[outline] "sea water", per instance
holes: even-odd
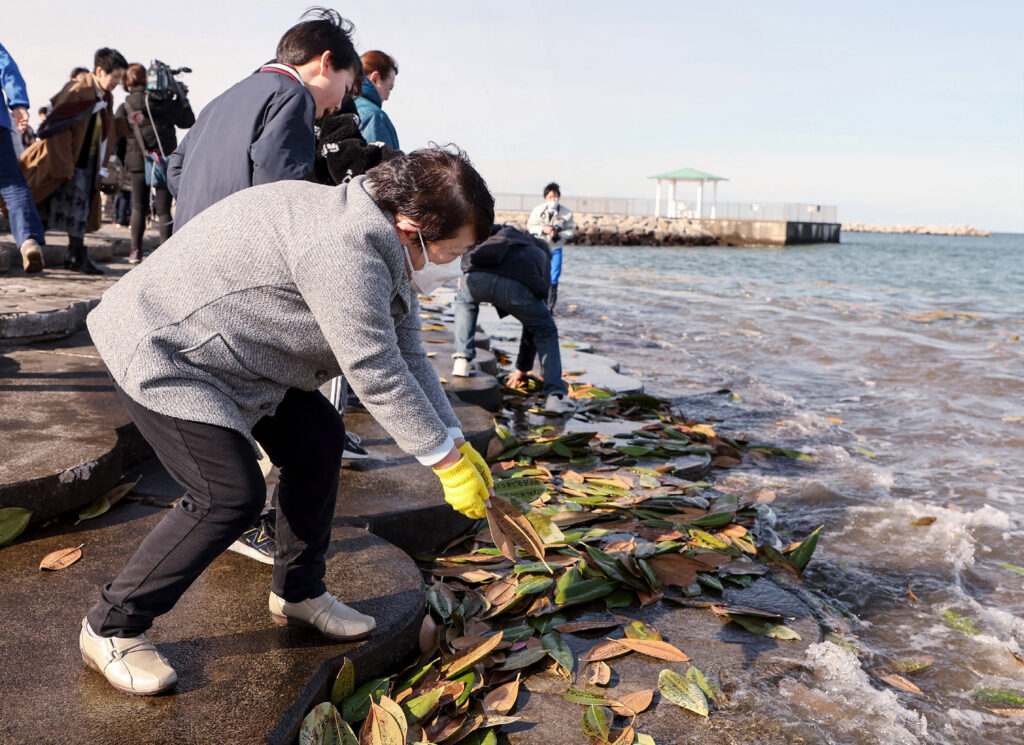
[[[811,646],[797,674],[763,684],[747,705],[752,716],[771,716],[797,743],[1021,743],[1023,722],[989,710],[1020,706],[983,701],[982,689],[1024,690],[1024,577],[998,565],[1024,563],[1024,235],[998,234],[988,238],[849,234],[837,244],[774,248],[567,247],[557,320],[561,332],[621,361],[623,371],[641,377],[648,391],[671,398],[689,415],[722,419],[719,429],[752,440],[802,450],[815,460],[769,459],[761,470],[719,472],[735,489],[774,489],[779,531],[786,542],[825,526],[805,581],[850,613],[859,656],[829,640]],[[880,683],[870,671],[891,671],[895,659],[930,654],[935,662],[922,672],[907,676],[925,695],[900,691]],[[956,618],[969,619],[974,633],[952,627]]]

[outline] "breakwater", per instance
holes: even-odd
[[[574,213],[577,231],[570,243],[580,245],[620,246],[625,245],[664,246],[695,246],[716,245],[719,241],[712,233],[693,220],[587,213]],[[497,211],[495,221],[512,225],[526,231],[526,224],[529,216],[528,212]]]
[[[901,225],[887,225],[867,224],[860,222],[844,222],[841,226],[841,231],[852,232],[866,232],[875,233],[933,235],[991,237],[990,231],[967,225],[949,225],[943,226],[919,224]]]

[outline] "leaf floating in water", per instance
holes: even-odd
[[[85,544],[81,544],[77,547],[62,549],[52,552],[43,558],[39,566],[40,570],[46,570],[55,571],[63,569],[78,561],[82,556],[81,548]]]
[[[852,450],[864,456],[873,459],[877,459],[878,455],[864,448],[857,446],[853,446]]]
[[[911,526],[929,526],[935,523],[937,519],[935,516],[925,516],[915,520],[910,523]]]
[[[944,620],[949,627],[968,635],[977,635],[978,632],[972,620],[955,612],[948,608],[944,613]]]
[[[905,691],[920,695],[924,695],[920,688],[902,676],[878,670],[875,670],[874,673],[878,678],[889,685]]]
[[[17,507],[9,507],[7,508],[0,508],[0,546],[6,545],[11,542],[25,530],[33,513],[31,510]]]
[[[1024,575],[1024,567],[1017,565],[1009,563],[1001,562],[996,562],[998,566],[1008,570],[1019,574]]]
[[[709,712],[707,700],[703,691],[694,683],[671,670],[665,669],[659,673],[659,688],[663,696],[676,705],[705,717],[707,717]]]
[[[820,526],[810,535],[800,543],[798,547],[789,554],[789,559],[802,571],[808,564],[815,550],[820,533],[824,526]]]
[[[1024,721],[1024,708],[989,708],[988,710],[998,715],[1004,716]]]
[[[1024,707],[1024,695],[1023,693],[1001,688],[989,688],[979,688],[974,691],[975,697],[986,703],[1007,705],[1017,707]]]
[[[727,617],[732,621],[740,625],[749,632],[765,636],[782,640],[801,640],[800,635],[793,629],[785,625],[772,623],[760,618],[756,618],[748,616],[730,614]]]
[[[717,695],[717,688],[711,680],[707,678],[703,671],[694,666],[690,666],[687,671],[686,678],[697,685],[705,695],[708,700],[714,700]]]
[[[892,664],[893,669],[899,673],[908,674],[919,672],[931,666],[934,662],[934,658],[930,655],[917,655],[895,659]]]

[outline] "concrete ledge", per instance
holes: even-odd
[[[84,329],[87,315],[99,302],[99,298],[72,302],[62,309],[37,312],[11,313],[0,314],[0,344],[30,344],[63,338]]]
[[[344,655],[352,659],[361,680],[392,672],[415,650],[423,602],[422,578],[415,564],[398,549],[356,527],[335,527],[327,563],[327,585],[345,602],[377,618],[378,627],[369,639],[350,644],[330,643],[314,631],[274,626],[266,608],[271,568],[229,552],[220,556],[148,634],[180,674],[173,696],[133,697],[114,690],[102,677],[82,664],[76,641],[81,618],[95,600],[99,586],[111,580],[166,511],[123,502],[106,515],[72,529],[62,527],[3,548],[5,601],[0,608],[0,621],[6,629],[4,645],[0,646],[0,685],[7,714],[0,723],[0,742],[68,743],[69,726],[73,727],[72,741],[109,745],[128,743],[292,743],[305,711],[317,700]],[[37,568],[41,558],[51,551],[84,543],[82,560],[62,572],[44,573]]]

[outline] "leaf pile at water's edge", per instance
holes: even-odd
[[[611,743],[653,742],[635,729],[637,716],[651,705],[654,690],[625,694],[620,701],[582,687],[607,684],[615,660],[631,653],[678,664],[681,671],[663,669],[658,686],[664,699],[705,717],[712,714],[718,688],[674,643],[648,624],[618,615],[605,621],[570,622],[569,618],[602,602],[608,611],[671,600],[686,605],[710,606],[724,621],[735,621],[748,630],[780,639],[800,639],[778,614],[728,604],[721,594],[727,586],[743,588],[774,569],[798,582],[815,549],[821,528],[782,552],[758,545],[753,532],[757,518],[771,508],[678,476],[671,461],[680,456],[705,456],[712,467],[727,468],[742,462],[745,444],[673,413],[667,402],[647,395],[619,396],[587,386],[574,386],[573,396],[584,415],[622,422],[652,420],[626,436],[608,439],[584,430],[547,438],[544,426],[522,440],[500,424],[491,450],[497,508],[432,560],[420,561],[427,581],[427,614],[420,637],[423,654],[410,666],[390,677],[372,680],[353,690],[351,664],[346,660],[331,691],[338,718],[365,742],[390,742],[396,727],[404,728],[409,742],[491,744],[502,725],[518,720],[514,713],[521,675],[542,671],[565,680],[565,699],[582,707],[580,721],[585,733]],[[599,628],[606,634],[578,661],[562,635]],[[757,452],[797,458],[804,454],[760,445]]]

